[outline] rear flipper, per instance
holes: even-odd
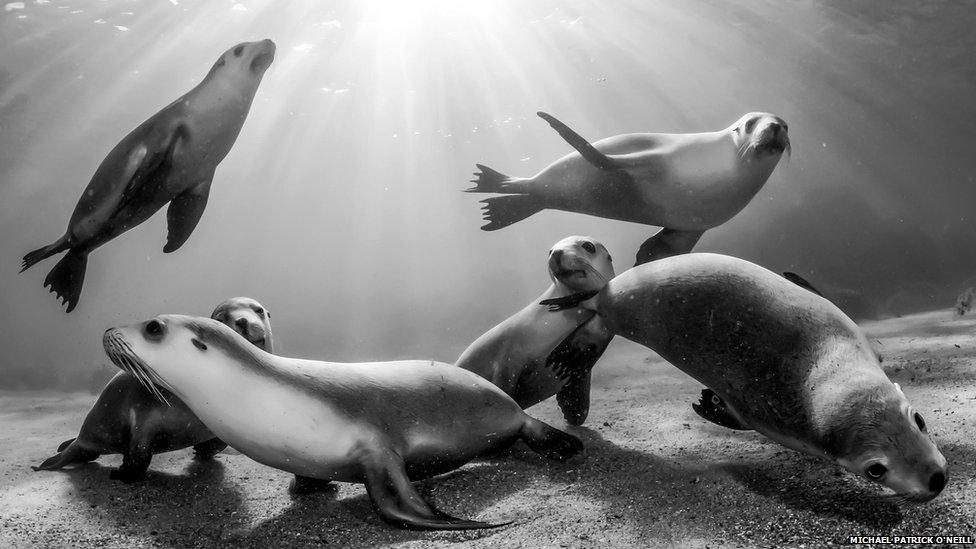
[[[48,274],[44,282],[44,286],[49,288],[67,307],[66,312],[70,313],[75,307],[79,299],[83,284],[87,265],[87,252],[83,252],[76,249],[70,249],[66,255],[62,258]]]
[[[465,190],[465,192],[490,193],[499,193],[504,194],[514,192],[508,188],[508,184],[518,180],[501,173],[481,164],[475,164],[480,171],[474,173],[476,178],[470,181],[476,185],[473,187]]]
[[[526,416],[526,420],[519,434],[520,439],[524,441],[532,450],[549,459],[561,461],[571,458],[583,449],[582,441],[574,436],[554,428],[536,419]]]
[[[509,523],[491,524],[452,517],[432,507],[417,493],[407,476],[404,462],[401,457],[389,448],[368,449],[362,464],[365,475],[365,485],[373,507],[383,520],[392,525],[400,528],[422,530],[457,530],[495,528]]]
[[[668,228],[663,229],[645,241],[640,247],[636,255],[636,266],[659,259],[690,252],[701,237],[704,231],[680,231]]]
[[[289,490],[292,494],[302,495],[326,491],[333,491],[337,489],[337,485],[328,480],[320,479],[298,475],[295,475],[294,480]]]
[[[195,460],[203,461],[212,459],[216,454],[227,448],[227,444],[222,441],[218,438],[214,438],[193,446]]]
[[[33,471],[50,470],[57,470],[71,464],[80,463],[86,463],[96,459],[101,455],[97,452],[84,449],[78,444],[73,444],[76,439],[71,439],[61,444],[58,449],[59,453],[47,459],[38,466],[32,466]]]
[[[704,419],[719,425],[725,427],[735,430],[753,430],[750,426],[735,413],[734,410],[727,406],[724,400],[708,388],[702,390],[700,402],[692,405],[695,412]]]
[[[522,220],[544,209],[542,202],[534,196],[523,194],[489,198],[481,201],[484,205],[483,210],[484,219],[489,222],[480,228],[485,231],[492,231],[500,229]]]
[[[22,273],[38,262],[60,252],[68,249],[67,234],[55,242],[51,244],[30,252],[24,256],[20,272]]]

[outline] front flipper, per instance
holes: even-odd
[[[212,177],[200,184],[174,197],[171,202],[167,211],[168,231],[167,243],[162,250],[167,254],[178,249],[183,245],[195,228],[201,218],[207,204],[211,181]]]
[[[565,140],[582,155],[585,160],[594,166],[602,170],[621,170],[618,162],[598,150],[584,138],[562,122],[551,115],[541,111],[536,114],[549,123],[551,127],[557,131],[561,137]]]
[[[637,253],[635,266],[675,255],[689,253],[702,236],[704,231],[681,231],[668,228],[663,229],[645,241],[640,247]]]
[[[575,307],[581,303],[597,295],[600,291],[592,291],[590,292],[582,292],[557,298],[552,298],[540,301],[538,304],[548,306],[550,312],[554,312]]]
[[[753,430],[752,427],[748,426],[732,409],[728,407],[724,400],[716,394],[710,389],[707,388],[702,391],[699,403],[691,405],[695,412],[701,417],[706,420],[727,428],[735,430]]]
[[[389,448],[381,448],[367,451],[362,465],[365,473],[365,486],[374,508],[384,521],[399,528],[423,530],[455,530],[492,528],[502,526],[509,523],[491,524],[452,517],[432,507],[417,493],[407,476],[404,462],[401,457]]]
[[[132,173],[121,193],[121,197],[115,211],[119,211],[134,201],[152,203],[154,198],[158,193],[171,172],[177,147],[188,137],[188,130],[181,124],[176,124],[168,131],[153,132],[144,139],[130,152],[125,173]]]
[[[218,438],[214,438],[200,443],[193,446],[194,454],[194,459],[200,461],[204,461],[213,459],[215,455],[227,448],[227,444]]]
[[[591,372],[594,365],[607,348],[613,336],[605,330],[600,317],[595,316],[587,322],[581,325],[562,341],[547,357],[546,367],[552,370],[558,377],[566,382],[557,394],[557,402],[567,422],[571,425],[582,425],[588,415]]]

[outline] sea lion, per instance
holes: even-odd
[[[759,266],[743,260],[715,254],[689,254],[667,258],[630,269],[610,281],[595,300],[588,301],[610,332],[647,346],[675,366],[709,387],[741,426],[752,429],[792,449],[828,459],[893,491],[899,499],[923,503],[937,496],[947,483],[947,462],[927,434],[925,422],[898,387],[887,378],[867,340],[856,324],[831,302]]]
[[[364,483],[375,509],[385,521],[400,527],[422,529],[466,529],[499,526],[450,517],[424,501],[409,481],[449,471],[480,455],[520,439],[542,456],[562,461],[581,451],[581,441],[526,415],[515,401],[482,377],[452,365],[430,361],[406,361],[347,364],[287,358],[269,354],[253,346],[228,327],[214,320],[166,314],[143,323],[106,330],[103,340],[106,353],[116,365],[139,379],[159,397],[163,388],[179,397],[219,438],[256,461],[289,472],[318,479]]]
[[[147,471],[154,454],[177,450],[193,446],[197,459],[209,459],[226,447],[179,399],[170,394],[165,394],[168,406],[149,392],[137,378],[125,372],[119,372],[107,384],[86,417],[77,437],[63,442],[58,448],[58,452],[33,470],[57,470],[71,464],[93,461],[101,455],[122,453],[123,459],[121,467],[111,472],[110,477],[127,483],[150,479]],[[268,352],[274,351],[269,312],[257,301],[249,298],[239,297],[222,302],[214,309],[211,318],[222,322],[239,333],[254,345]]]
[[[456,365],[476,373],[490,381],[515,400],[524,409],[555,395],[568,422],[575,425],[583,423],[588,412],[589,400],[590,368],[595,360],[586,364],[589,348],[585,345],[567,346],[560,357],[548,360],[550,353],[576,328],[593,316],[593,312],[580,307],[570,308],[553,315],[538,301],[588,292],[595,295],[614,275],[611,255],[601,243],[589,237],[571,236],[558,241],[549,251],[548,260],[549,275],[553,282],[540,297],[478,338],[458,358]],[[571,367],[565,363],[569,354],[573,355]]]
[[[790,149],[788,126],[783,119],[770,113],[754,112],[746,114],[726,129],[717,132],[681,134],[642,133],[613,136],[591,144],[559,120],[544,112],[539,114],[577,151],[556,161],[531,178],[509,177],[481,164],[469,192],[506,194],[510,196],[483,199],[486,223],[481,229],[489,231],[500,229],[547,208],[664,227],[661,231],[643,244],[637,254],[637,264],[690,251],[706,230],[722,224],[739,212],[762,188],[784,152]]]
[[[220,57],[200,84],[144,122],[117,144],[99,166],[76,206],[64,235],[55,242],[31,252],[24,257],[20,273],[47,257],[68,250],[66,254],[47,275],[44,285],[67,305],[66,312],[71,312],[78,303],[84,280],[88,253],[146,220],[167,203],[168,238],[162,251],[169,253],[181,248],[199,222],[206,205],[215,169],[231,149],[241,129],[259,84],[274,58],[275,46],[271,39],[258,42],[241,43],[228,50]]]

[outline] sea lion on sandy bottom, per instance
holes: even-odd
[[[535,451],[550,459],[566,459],[582,450],[582,441],[526,415],[515,401],[481,376],[452,365],[427,361],[405,361],[347,364],[277,357],[252,346],[231,329],[212,319],[165,315],[138,324],[106,330],[103,340],[107,355],[117,365],[153,387],[163,387],[179,397],[223,441],[258,462],[293,473],[325,480],[364,483],[374,507],[383,519],[396,526],[421,529],[466,529],[498,526],[447,516],[424,501],[409,481],[450,471],[478,456],[521,439]]]
[[[729,220],[748,204],[766,182],[784,152],[790,149],[787,123],[776,115],[760,112],[747,113],[726,129],[714,132],[679,134],[647,133],[616,135],[591,144],[559,120],[546,113],[539,114],[577,151],[554,162],[531,178],[510,177],[479,164],[474,187],[466,191],[510,195],[483,200],[487,223],[481,229],[490,231],[500,229],[548,208],[663,227],[661,231],[643,244],[637,254],[637,264],[690,251],[705,231]]]
[[[226,447],[182,402],[171,394],[163,393],[170,405],[159,400],[136,378],[125,372],[120,372],[109,381],[88,413],[77,437],[63,442],[58,448],[58,454],[47,459],[33,470],[56,470],[72,464],[90,462],[105,454],[123,454],[122,467],[111,472],[110,477],[127,483],[150,479],[147,471],[154,454],[177,450],[193,446],[197,459],[209,459]],[[254,345],[268,352],[273,352],[273,341],[270,322],[270,313],[254,299],[238,297],[224,301],[215,308],[211,317],[231,327]],[[303,480],[296,480],[296,485],[303,484]]]
[[[711,389],[719,397],[738,422],[794,450],[831,459],[848,470],[890,488],[901,499],[918,503],[932,499],[942,491],[947,481],[947,462],[928,436],[922,416],[912,408],[900,388],[886,377],[871,346],[853,321],[829,301],[751,262],[715,254],[689,254],[663,259],[628,270],[610,281],[592,303],[609,331],[646,346]]]
[[[475,372],[490,381],[511,397],[524,409],[555,395],[566,419],[570,424],[579,425],[585,420],[589,405],[590,368],[596,360],[587,362],[588,348],[568,346],[562,353],[575,355],[570,368],[560,360],[548,361],[549,354],[576,328],[593,316],[593,311],[579,307],[569,308],[553,314],[538,301],[589,292],[595,295],[614,275],[611,255],[601,243],[589,237],[571,236],[557,242],[549,251],[548,264],[549,275],[553,282],[540,297],[478,338],[458,358],[456,366]]]
[[[144,122],[119,142],[100,164],[76,206],[64,235],[55,242],[27,254],[23,260],[21,273],[47,257],[68,250],[66,254],[47,275],[44,285],[67,305],[66,312],[71,312],[78,303],[85,275],[88,253],[146,220],[167,203],[168,238],[162,251],[169,253],[179,249],[192,233],[204,211],[215,169],[231,149],[242,127],[259,84],[274,58],[275,46],[271,39],[258,42],[241,43],[228,50],[220,57],[200,84]]]

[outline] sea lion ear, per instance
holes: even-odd
[[[203,351],[205,351],[208,349],[207,345],[200,340],[194,337],[195,338],[191,338],[192,343],[199,349]]]

